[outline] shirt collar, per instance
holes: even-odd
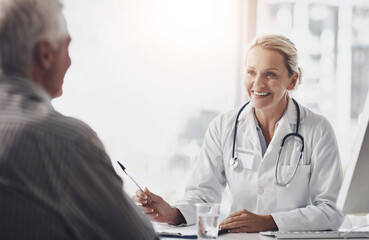
[[[31,99],[37,99],[42,101],[46,103],[52,107],[51,102],[51,98],[41,87],[31,80],[25,78],[21,76],[15,75],[0,75],[0,84],[6,84],[6,90],[8,93],[19,94],[23,95]]]

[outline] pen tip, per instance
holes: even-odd
[[[124,171],[125,171],[125,167],[118,161],[117,162],[123,170]]]

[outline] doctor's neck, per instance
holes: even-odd
[[[254,108],[254,113],[260,127],[261,128],[267,143],[268,144],[273,136],[274,134],[275,126],[277,122],[281,119],[284,113],[287,108],[289,96],[286,92],[286,95],[279,101],[268,108],[262,109]]]

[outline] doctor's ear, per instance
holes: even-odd
[[[295,72],[291,78],[290,79],[290,83],[287,88],[287,90],[293,90],[295,87],[299,78],[299,74]]]

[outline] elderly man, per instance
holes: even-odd
[[[62,12],[63,6],[59,0],[0,0],[0,64],[1,68],[0,81],[0,235],[2,239],[153,239],[157,238],[151,224],[122,190],[122,182],[115,173],[110,160],[94,131],[82,122],[62,115],[54,110],[50,100],[61,95],[64,76],[71,63],[67,48],[71,41]]]

